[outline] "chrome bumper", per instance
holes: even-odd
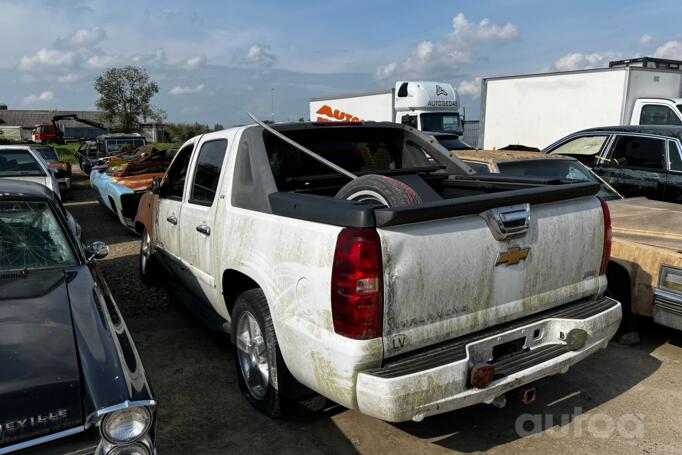
[[[654,291],[654,302],[653,317],[655,322],[662,325],[679,330],[682,330],[682,295],[677,294],[656,288]]]
[[[622,316],[620,302],[605,297],[595,300],[586,300],[563,306],[501,327],[448,342],[428,350],[389,361],[381,368],[360,373],[357,380],[357,401],[359,410],[363,413],[386,421],[397,422],[421,418],[481,403],[491,403],[498,397],[509,391],[544,377],[564,372],[571,366],[606,346],[616,332]],[[474,388],[469,385],[470,372],[474,365],[487,362],[492,359],[494,346],[524,338],[524,351],[516,356],[500,360],[496,365],[499,376],[486,388]],[[574,329],[584,330],[588,335],[584,346],[572,351],[567,348],[566,335]]]

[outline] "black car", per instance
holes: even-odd
[[[570,135],[556,142],[545,149],[545,153],[567,155],[575,158],[592,168],[595,173],[601,177],[625,197],[645,196],[650,199],[672,202],[682,203],[682,126],[617,126],[586,129]]]
[[[99,159],[115,155],[119,155],[127,150],[133,151],[140,147],[146,145],[146,138],[138,133],[122,134],[106,134],[97,136],[96,141],[87,141],[82,143],[74,154],[79,163],[81,170],[88,175],[91,173],[93,166],[97,165]]]
[[[93,242],[83,248],[62,208],[48,189],[35,183],[12,180],[0,180],[0,453],[95,453],[103,455],[154,454],[155,413],[156,403],[132,339],[104,279],[93,260],[106,256],[109,248],[102,242]]]

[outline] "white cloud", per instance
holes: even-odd
[[[459,94],[472,97],[476,99],[480,96],[480,92],[482,79],[481,77],[477,77],[472,80],[462,80],[457,86],[457,90]]]
[[[174,96],[188,94],[193,94],[198,93],[203,91],[205,87],[205,84],[199,84],[195,86],[183,86],[179,85],[172,88],[169,92],[169,94]]]
[[[187,68],[192,69],[197,69],[206,64],[207,60],[205,56],[195,56],[186,60],[186,64]]]
[[[139,54],[133,55],[130,59],[134,64],[150,65],[152,66],[165,64],[167,60],[166,54],[164,50],[160,48],[156,48],[153,52],[144,54]]]
[[[42,102],[47,102],[54,101],[55,97],[54,96],[54,92],[49,90],[41,92],[40,94],[32,94],[23,98],[22,103],[27,105],[30,104],[34,104]]]
[[[640,37],[639,43],[643,46],[647,46],[653,43],[654,39],[653,38],[650,34],[646,33],[645,33]]]
[[[46,48],[39,49],[39,51],[32,55],[20,57],[19,69],[22,71],[37,71],[49,68],[58,68],[69,67],[73,65],[76,59],[76,54],[71,51],[64,51]]]
[[[555,61],[548,67],[543,70],[545,71],[568,71],[584,69],[589,69],[603,67],[611,60],[617,59],[622,57],[622,53],[611,51],[606,51],[602,52],[587,53],[577,52],[567,54]]]
[[[682,60],[682,41],[678,40],[671,40],[658,47],[654,53],[654,57]]]
[[[397,74],[415,78],[427,76],[432,78],[450,74],[460,68],[462,64],[470,63],[476,51],[482,46],[492,43],[506,43],[518,40],[519,32],[516,26],[509,22],[502,24],[496,24],[486,18],[477,23],[468,21],[463,13],[459,13],[452,20],[452,30],[439,42],[423,41],[401,62],[392,62],[379,68],[376,73],[378,79],[384,79]]]
[[[118,62],[116,57],[104,54],[96,54],[87,58],[84,63],[84,66],[91,69],[102,69],[113,66]]]
[[[377,69],[376,75],[377,79],[382,80],[387,78],[391,76],[396,70],[398,66],[397,62],[393,62],[389,64],[384,66]]]
[[[237,59],[237,63],[250,66],[269,67],[275,63],[276,57],[269,46],[254,44],[248,50],[245,56]]]
[[[105,30],[99,27],[93,27],[91,28],[79,29],[64,37],[59,37],[55,42],[55,48],[62,49],[78,49],[89,48],[107,39],[107,34]]]
[[[83,74],[75,73],[68,73],[57,77],[57,82],[62,83],[70,83],[77,82],[83,79]]]

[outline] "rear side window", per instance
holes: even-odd
[[[669,107],[662,105],[654,105],[650,104],[642,107],[640,118],[640,125],[682,125],[682,123],[674,111]]]
[[[668,143],[668,152],[669,156],[670,168],[672,170],[678,171],[682,171],[682,159],[680,155],[680,151],[678,147],[676,142],[670,141]]]
[[[214,201],[222,166],[226,152],[227,144],[227,140],[222,139],[204,143],[201,148],[198,156],[192,191],[189,202],[196,204],[210,206]]]
[[[161,196],[170,199],[182,200],[187,173],[188,166],[193,148],[193,146],[191,145],[180,150],[175,159],[167,171],[166,175],[161,188]]]
[[[664,170],[665,141],[660,139],[634,136],[618,136],[615,141],[610,159],[622,166],[644,168],[654,170]]]

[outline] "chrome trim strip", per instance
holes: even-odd
[[[682,305],[682,295],[677,294],[657,288],[654,288],[654,294],[655,298],[659,298],[669,302],[673,304]]]
[[[155,400],[151,399],[151,400],[126,401],[106,407],[98,409],[86,417],[86,421],[85,428],[89,428],[93,423],[97,424],[102,417],[107,414],[122,409],[133,407],[139,407],[143,406],[148,407],[152,407],[158,405]],[[153,413],[152,418],[153,420]]]
[[[103,408],[98,409],[95,414],[100,417],[111,412],[123,409],[132,407],[151,406],[156,406],[156,400],[147,400],[131,401],[125,400],[127,401],[121,403]]]
[[[84,426],[77,427],[66,430],[34,439],[26,441],[2,448],[0,448],[0,455],[6,454],[31,447],[80,433],[86,431]]]

